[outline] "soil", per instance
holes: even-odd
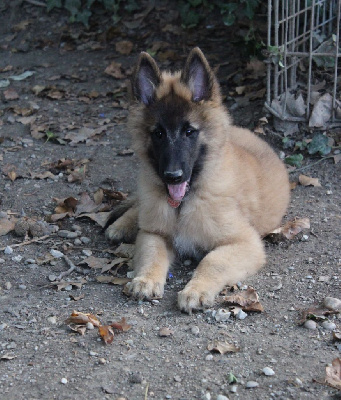
[[[81,273],[82,267],[64,277],[63,281],[87,279],[80,289],[57,290],[50,275],[58,275],[69,268],[63,259],[41,262],[53,248],[63,252],[76,264],[86,257],[82,250],[91,250],[95,257],[115,258],[100,226],[86,218],[67,217],[57,222],[59,229],[81,231],[81,236],[90,239],[89,244],[52,234],[42,240],[16,246],[25,240],[11,232],[0,237],[0,398],[6,400],[17,399],[224,399],[223,395],[230,399],[336,399],[341,393],[324,383],[326,365],[340,355],[340,345],[332,340],[332,332],[324,329],[319,321],[314,331],[299,325],[300,311],[328,296],[340,298],[340,166],[329,159],[314,165],[315,160],[305,158],[305,165],[314,164],[303,172],[320,180],[321,187],[304,187],[299,185],[294,189],[286,221],[298,216],[310,218],[311,228],[290,241],[266,245],[268,262],[261,272],[241,284],[253,286],[258,294],[265,312],[248,314],[243,321],[232,317],[226,322],[217,322],[211,311],[184,315],[176,308],[176,295],[189,279],[195,265],[183,265],[173,269],[166,286],[163,299],[151,302],[138,302],[122,294],[122,286],[97,283],[95,277],[101,273],[95,269]],[[42,220],[55,212],[54,198],[79,197],[84,191],[92,195],[99,187],[129,193],[134,192],[138,162],[134,154],[122,155],[122,151],[129,149],[130,139],[125,125],[127,114],[127,92],[125,84],[138,53],[162,40],[156,56],[163,67],[179,67],[191,47],[199,45],[214,66],[220,64],[218,75],[236,124],[253,128],[264,114],[262,98],[237,103],[228,95],[246,76],[246,59],[236,56],[240,51],[234,47],[234,31],[218,26],[210,31],[203,27],[188,32],[180,29],[176,11],[161,5],[150,12],[134,30],[121,23],[113,28],[108,16],[98,14],[88,30],[77,24],[69,24],[67,14],[59,9],[47,15],[43,8],[28,2],[8,1],[0,5],[0,79],[34,70],[33,75],[1,89],[0,126],[1,210]],[[95,314],[103,324],[126,318],[131,327],[129,331],[116,334],[112,343],[105,346],[96,329],[88,329],[84,335],[72,331],[65,322],[73,310]],[[51,170],[56,178],[33,179],[34,174],[46,172],[49,164],[63,159],[88,160],[86,171],[81,169],[82,179],[70,183],[68,173]],[[214,338],[236,344],[240,351],[225,354],[211,353],[206,347]],[[112,61],[122,63],[120,80],[103,72]],[[103,128],[99,134],[79,142],[79,130],[85,127],[91,129]],[[115,44],[123,40],[133,43],[132,51],[125,56],[116,50]],[[267,128],[265,137],[279,152],[283,150],[277,135]],[[237,378],[236,393],[232,393],[228,378],[231,372]],[[341,330],[340,314],[327,316]],[[168,336],[159,336],[160,328],[168,328],[173,332]],[[276,374],[266,377],[262,371],[266,367],[272,368]],[[42,126],[42,138],[33,133],[36,126]],[[258,387],[246,388],[248,381],[257,381]],[[37,119],[21,123],[20,118],[33,116]],[[6,255],[3,249],[11,245],[14,253]],[[9,88],[14,89],[18,98],[11,100]],[[44,86],[43,92],[32,91],[37,85]],[[291,181],[298,181],[298,172],[291,174]],[[70,132],[76,134],[73,144],[68,136]],[[265,88],[264,76],[256,81]],[[213,310],[228,307],[217,303]],[[126,270],[118,270],[120,276],[125,276]],[[13,66],[10,71],[2,70],[9,65]]]

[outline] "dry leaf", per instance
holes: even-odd
[[[341,359],[339,358],[335,358],[332,362],[332,366],[327,366],[326,369],[326,375],[325,382],[332,387],[341,390]]]
[[[135,245],[131,244],[121,243],[118,248],[114,251],[114,253],[117,257],[121,257],[131,259],[133,258],[135,251]]]
[[[123,332],[125,332],[131,329],[131,325],[127,324],[126,320],[123,316],[120,321],[116,322],[113,322],[110,326],[117,330],[119,330]]]
[[[171,329],[167,327],[162,327],[164,328],[160,328],[159,332],[159,336],[162,337],[168,337],[173,335],[174,333],[175,332]]]
[[[310,306],[308,309],[302,310],[300,311],[301,315],[301,319],[298,322],[299,325],[305,324],[306,320],[311,319],[315,320],[320,321],[326,320],[329,315],[337,314],[339,312],[337,311],[331,310],[321,306],[317,305],[312,305],[314,306]]]
[[[274,242],[280,241],[288,239],[289,240],[293,239],[294,237],[304,229],[310,229],[310,218],[297,218],[297,216],[294,220],[288,221],[285,225],[274,230],[264,237],[269,241]]]
[[[83,278],[79,281],[67,281],[53,282],[52,285],[56,285],[57,286],[57,290],[59,291],[70,285],[73,286],[75,286],[80,289],[82,288],[83,284],[87,283],[87,279]]]
[[[16,177],[17,179],[17,174],[14,170],[9,172],[8,173],[7,175],[12,182],[15,181]]]
[[[32,20],[24,20],[19,23],[15,25],[13,25],[12,30],[16,32],[18,32],[26,29],[32,22]]]
[[[321,185],[318,179],[319,178],[313,178],[302,174],[300,175],[299,176],[299,183],[304,186],[308,186],[321,187]]]
[[[14,355],[9,353],[7,353],[5,354],[0,356],[0,360],[6,361],[11,360],[17,357],[17,356]]]
[[[121,79],[125,78],[125,76],[122,72],[121,68],[121,64],[114,61],[105,69],[104,73],[108,74],[108,75],[112,76],[117,79]]]
[[[36,118],[36,116],[31,116],[27,117],[20,117],[16,119],[16,121],[22,123],[24,125],[30,125],[35,122]]]
[[[76,301],[78,301],[84,298],[85,296],[84,294],[77,296],[75,296],[71,294],[69,296],[71,300]]]
[[[341,153],[335,155],[333,155],[334,163],[337,164],[341,159]]]
[[[112,212],[98,212],[96,213],[84,213],[80,216],[77,216],[77,218],[81,218],[85,217],[89,218],[95,222],[103,228],[106,226],[108,219],[108,218],[111,213]]]
[[[241,349],[238,348],[233,344],[226,341],[220,341],[216,339],[209,343],[207,347],[208,350],[214,352],[219,352],[220,354],[224,354],[228,352],[233,352],[231,353],[237,352]]]
[[[82,325],[70,324],[72,325],[68,325],[68,326],[71,330],[76,332],[82,335],[83,336],[85,335],[86,331],[86,326]]]
[[[95,315],[91,314],[87,314],[80,312],[74,310],[69,318],[65,321],[66,323],[81,324],[86,324],[90,322],[91,323],[95,326],[98,327],[100,326],[100,323],[98,319]]]
[[[120,277],[108,276],[97,276],[96,279],[99,283],[108,283],[121,286],[125,285],[133,279],[129,278]]]
[[[260,303],[259,301],[259,297],[255,290],[251,287],[248,287],[248,289],[244,291],[228,296],[223,297],[223,301],[241,306],[244,311],[249,311],[260,312],[264,311],[263,307]]]
[[[293,181],[289,183],[290,187],[290,190],[293,190],[297,187],[298,183]]]
[[[19,98],[19,96],[15,89],[14,88],[10,88],[4,91],[4,96],[7,101],[15,100]]]
[[[114,332],[111,326],[106,325],[102,325],[98,327],[99,331],[99,334],[105,343],[106,344],[110,344],[113,342],[114,336]]]
[[[83,260],[82,260],[81,264],[86,263],[90,268],[95,269],[103,268],[104,265],[108,265],[107,264],[109,260],[108,258],[100,258],[92,256],[89,256],[89,257]]]
[[[125,41],[120,41],[116,43],[115,47],[118,52],[124,55],[129,55],[131,52],[133,48],[133,44],[131,41],[123,40]]]
[[[0,218],[0,236],[4,236],[5,235],[14,229],[15,223],[15,221],[14,220],[10,220],[7,218]]]

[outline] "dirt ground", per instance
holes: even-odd
[[[231,316],[226,322],[216,320],[214,311],[227,307],[218,304],[211,310],[190,315],[182,314],[176,307],[176,294],[190,278],[194,265],[183,265],[173,269],[166,286],[164,298],[153,302],[138,302],[122,294],[122,286],[97,283],[95,276],[102,275],[98,269],[82,272],[83,266],[62,279],[67,282],[87,279],[80,289],[74,286],[57,291],[52,278],[69,268],[63,259],[45,260],[51,249],[63,251],[75,265],[90,255],[100,258],[115,258],[100,226],[86,218],[66,217],[56,222],[60,230],[77,231],[78,238],[62,238],[55,232],[39,241],[17,246],[25,240],[12,232],[0,237],[0,398],[6,400],[17,399],[218,399],[340,399],[340,392],[323,384],[326,366],[340,355],[340,344],[333,341],[332,332],[317,322],[317,329],[307,329],[299,325],[300,311],[328,296],[341,298],[340,277],[340,167],[330,159],[305,169],[304,174],[320,179],[321,187],[304,187],[299,185],[294,189],[286,221],[298,216],[310,218],[311,228],[291,241],[278,244],[266,244],[268,260],[265,269],[241,284],[254,287],[264,308],[262,313],[248,313],[242,321]],[[10,84],[0,89],[0,188],[2,219],[6,213],[13,218],[21,215],[42,220],[55,212],[54,198],[79,197],[85,191],[91,196],[100,188],[130,193],[135,189],[137,160],[129,150],[130,138],[125,126],[127,111],[127,93],[125,85],[137,54],[159,42],[154,49],[162,66],[180,66],[193,45],[200,45],[214,67],[220,63],[219,76],[228,105],[237,124],[252,128],[263,115],[262,98],[237,102],[229,97],[231,81],[236,86],[246,73],[246,61],[235,57],[240,52],[225,39],[233,33],[222,28],[182,31],[176,19],[176,12],[161,6],[152,10],[134,30],[122,24],[112,29],[107,16],[97,16],[97,24],[85,31],[80,25],[69,25],[65,12],[57,11],[47,15],[42,8],[27,2],[8,2],[0,3],[0,81],[30,71],[35,73],[21,80],[9,79]],[[96,329],[88,329],[84,335],[72,331],[65,322],[73,310],[95,314],[103,324],[126,318],[131,327],[129,331],[116,334],[112,343],[105,346]],[[88,161],[72,173],[52,167],[48,178],[40,175],[62,159]],[[225,354],[211,353],[206,346],[215,339],[235,344],[239,351]],[[268,130],[265,138],[275,146],[278,152],[283,151],[279,138]],[[128,54],[123,54],[115,46],[123,40],[133,44]],[[341,331],[340,313],[326,317]],[[276,374],[267,377],[261,370],[270,367]],[[260,77],[254,90],[264,87],[264,77]],[[170,336],[160,336],[160,328],[169,328]],[[235,385],[228,384],[231,372],[238,379]],[[258,387],[248,388],[249,381],[257,381]],[[297,181],[299,173],[291,173],[291,181]],[[6,255],[5,246],[11,246],[14,252]],[[124,267],[118,271],[119,276],[127,276]],[[103,72],[112,63],[111,75]],[[308,157],[303,165],[316,162]]]

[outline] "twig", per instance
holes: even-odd
[[[294,170],[289,172],[289,173],[293,173],[305,170],[306,169],[310,168],[310,167],[315,165],[325,160],[333,157],[334,156],[329,156],[327,157],[321,158],[321,159],[313,163],[307,165],[301,168],[297,169]]]
[[[145,400],[149,399],[148,398],[148,393],[149,385],[149,381],[146,386],[145,394],[144,399]]]
[[[29,244],[38,242],[47,238],[51,236],[52,235],[46,235],[39,237],[29,240],[21,242],[21,243],[10,245],[10,247],[14,248],[24,246]],[[6,250],[4,249],[8,246],[1,248],[0,247],[0,251]]]
[[[47,4],[37,0],[23,0],[26,1],[26,2],[31,4],[34,5],[44,7],[46,8],[47,6]]]

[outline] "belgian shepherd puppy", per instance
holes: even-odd
[[[247,130],[232,125],[230,116],[223,105],[217,80],[201,50],[195,47],[190,53],[183,70],[175,73],[161,72],[152,57],[146,53],[140,54],[133,80],[133,92],[138,102],[131,109],[128,127],[132,134],[134,150],[140,159],[140,167],[137,202],[107,229],[106,234],[108,238],[116,241],[130,239],[137,233],[136,252],[134,259],[135,276],[130,285],[131,294],[139,298],[162,297],[169,267],[175,257],[194,257],[200,260],[192,278],[178,295],[178,306],[186,312],[212,305],[216,296],[225,285],[231,285],[246,278],[260,269],[265,262],[265,253],[261,238],[279,225],[289,203],[289,185],[286,169],[274,152],[266,143]]]

